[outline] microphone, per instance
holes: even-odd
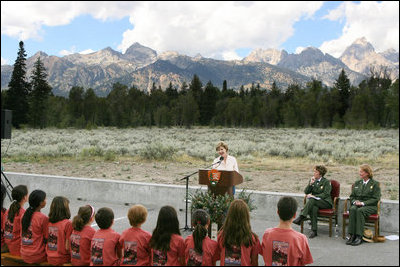
[[[221,163],[224,159],[224,158],[222,155],[219,159]]]

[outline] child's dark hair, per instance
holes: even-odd
[[[107,229],[112,225],[114,218],[114,214],[112,210],[112,209],[105,207],[99,209],[95,216],[95,220],[100,229]]]
[[[20,203],[23,198],[28,195],[28,191],[27,186],[23,185],[19,185],[15,187],[14,187],[11,194],[13,201],[10,206],[8,216],[8,220],[13,223],[14,221],[15,215],[19,212],[20,208],[21,208]]]
[[[52,201],[50,208],[49,217],[49,222],[52,223],[56,223],[65,219],[70,219],[71,215],[69,207],[69,201],[66,197],[60,196],[56,196]]]
[[[35,211],[46,198],[46,194],[44,191],[40,190],[33,190],[29,196],[29,206],[27,210],[25,212],[21,221],[22,225],[22,233],[25,233],[28,229],[31,223],[32,216]]]
[[[92,206],[88,205],[87,205],[79,208],[78,214],[74,217],[72,221],[72,225],[74,230],[81,231],[84,227],[90,220],[94,214],[94,209]]]
[[[204,238],[207,236],[208,232],[206,226],[209,221],[209,216],[208,214],[205,210],[201,209],[197,209],[199,210],[195,210],[192,216],[192,226],[194,226],[193,237],[196,252],[202,254],[203,250],[202,251],[202,246]]]
[[[4,209],[3,207],[4,201],[6,194],[6,188],[2,182],[1,185],[1,207],[2,211]]]
[[[179,223],[176,211],[173,207],[169,206],[164,206],[160,209],[157,221],[156,227],[153,232],[152,236],[149,243],[151,248],[161,250],[165,252],[169,251],[170,247],[170,242],[172,234],[176,234],[180,235],[179,227]]]
[[[280,219],[284,221],[287,221],[294,217],[295,214],[297,210],[298,205],[296,200],[292,197],[284,196],[286,197],[281,197],[277,204],[278,212]]]

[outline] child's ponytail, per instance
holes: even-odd
[[[73,217],[72,223],[73,229],[77,231],[81,231],[84,227],[90,220],[94,215],[94,209],[92,206],[88,205],[82,207],[80,207],[77,215]]]
[[[15,215],[18,214],[19,211],[21,207],[19,203],[28,193],[28,190],[26,186],[24,185],[18,185],[12,189],[12,193],[11,193],[13,201],[10,206],[8,215],[8,219],[12,224],[14,221]]]
[[[208,233],[206,226],[209,221],[209,216],[208,214],[205,210],[199,209],[193,213],[192,222],[193,227],[194,225],[193,238],[196,252],[202,254],[203,250],[202,248],[204,237],[205,239]]]
[[[40,190],[34,190],[29,196],[29,206],[25,213],[24,213],[23,217],[21,221],[22,225],[22,233],[28,232],[27,231],[31,223],[32,216],[35,211],[46,198],[46,194],[44,191]]]

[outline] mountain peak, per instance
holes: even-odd
[[[45,52],[40,51],[36,52],[33,56],[34,58],[41,57],[41,58],[48,57],[48,56]]]
[[[267,48],[269,49],[264,50],[260,48],[255,48],[249,55],[242,60],[245,62],[263,62],[268,63],[273,65],[277,65],[280,61],[286,57],[287,57],[288,53],[284,50],[280,50],[272,48]]]
[[[357,60],[361,60],[366,57],[366,55],[375,53],[375,50],[371,44],[367,41],[365,37],[362,37],[353,42],[349,47],[347,47],[340,58],[347,66],[348,64],[346,57],[347,58],[353,58]]]
[[[364,45],[362,46],[367,45],[369,44],[369,43],[366,38],[367,37],[362,37],[357,39],[352,43],[354,44]]]
[[[319,49],[315,47],[309,46],[310,47],[306,47],[305,50],[304,48],[300,54],[306,53],[305,54],[309,53],[318,54],[323,54],[321,55],[325,54]]]
[[[127,49],[123,55],[123,56],[126,60],[133,61],[140,64],[146,65],[151,63],[155,61],[157,57],[157,52],[154,50],[148,47],[144,46],[137,42],[135,42]]]
[[[144,46],[137,42],[134,42],[125,52],[124,54],[127,55],[135,53],[139,51],[151,51],[155,52],[154,50],[148,47]]]

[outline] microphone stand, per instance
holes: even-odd
[[[186,196],[185,203],[186,201],[185,219],[185,227],[181,229],[183,229],[183,231],[192,231],[192,227],[189,227],[188,224],[188,185],[189,177],[199,172],[200,171],[196,171],[186,176],[179,180],[183,180],[186,179]],[[214,163],[204,169],[207,169],[211,167],[216,164],[220,164],[223,160],[224,159],[220,159],[218,162]]]
[[[4,185],[6,189],[6,193],[8,197],[10,200],[11,202],[12,200],[11,196],[9,192],[9,191],[11,192],[13,188],[12,184],[10,182],[5,174],[4,175],[3,169],[3,165],[1,165],[1,174],[4,178],[5,179],[4,183],[2,178],[0,183]]]

